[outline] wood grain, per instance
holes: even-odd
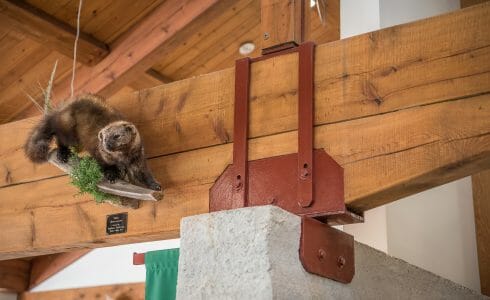
[[[106,299],[129,300],[145,300],[145,283],[127,283],[129,284],[110,285],[93,287],[61,290],[42,292],[27,292],[20,294],[20,300],[50,300],[57,299],[70,300],[93,299]]]
[[[125,38],[114,47],[109,55],[97,65],[93,67],[84,67],[79,69],[75,88],[76,94],[84,92],[99,93],[103,94],[115,80],[123,76],[129,77],[128,72],[137,64],[141,64],[144,59],[155,51],[166,41],[184,27],[209,8],[216,3],[216,0],[188,0],[184,1],[172,0],[168,0],[156,9],[139,24],[126,34]],[[57,101],[69,98],[69,80],[65,80],[55,88]]]
[[[477,247],[479,267],[481,291],[484,295],[490,296],[490,170],[486,170],[472,176],[473,198],[475,218],[475,225],[477,241]]]
[[[15,292],[22,292],[27,290],[29,278],[30,264],[29,260],[18,259],[10,260],[0,261],[0,289],[4,289],[8,291]]]
[[[332,123],[433,103],[483,94],[490,91],[490,38],[485,29],[490,27],[489,8],[487,3],[483,9],[473,8],[444,16],[379,31],[340,41],[318,46],[316,51],[315,98],[315,125]],[[147,156],[154,157],[232,142],[233,88],[234,72],[231,68],[218,72],[168,84],[164,86],[116,98],[111,98],[109,102],[137,124],[143,136]],[[297,127],[297,55],[287,55],[254,64],[252,68],[250,137],[258,137],[293,130]],[[28,132],[38,120],[29,119],[0,126],[0,186],[22,183],[57,176],[62,174],[43,165],[33,165],[23,157],[22,147]],[[427,30],[427,25],[442,29]],[[427,47],[427,40],[434,41],[433,45]]]
[[[261,23],[262,49],[272,48],[276,46],[291,43],[299,44],[303,42],[305,37],[303,27],[306,22],[304,16],[305,12],[304,12],[307,0],[293,0],[289,1],[275,0],[261,0]]]
[[[345,202],[355,211],[363,211],[490,167],[490,122],[489,37],[486,31],[488,27],[490,6],[484,5],[423,21],[395,27],[318,47],[315,80],[316,88],[315,147],[323,148],[345,168]],[[137,123],[146,141],[151,168],[158,179],[167,187],[164,199],[157,203],[144,203],[140,209],[129,212],[128,232],[120,235],[105,236],[105,218],[107,214],[125,211],[106,205],[97,206],[88,197],[73,197],[75,190],[68,184],[65,176],[58,177],[48,168],[33,169],[21,156],[20,146],[32,124],[26,121],[0,126],[0,137],[16,135],[0,142],[0,154],[7,171],[2,177],[9,178],[0,190],[0,228],[0,239],[10,242],[0,246],[0,258],[9,258],[81,248],[177,237],[181,217],[208,212],[208,192],[211,185],[231,161],[233,70],[224,71],[169,84],[138,93],[119,102],[118,107]],[[289,55],[255,64],[252,68],[250,146],[249,160],[296,152],[296,106],[297,56]],[[435,42],[427,47],[427,39]]]
[[[28,37],[44,45],[69,57],[73,57],[73,50],[76,33],[76,29],[56,19],[42,11],[24,2],[15,0],[0,0],[0,25],[15,30],[20,31]],[[81,32],[77,48],[77,56],[79,61],[89,65],[93,65],[99,62],[109,53],[108,48],[105,44],[84,33]]]
[[[29,290],[30,290],[62,270],[88,253],[91,249],[80,250],[71,252],[61,253],[37,257],[32,260],[31,264],[29,282]]]
[[[324,148],[344,167],[346,202],[355,211],[363,211],[479,171],[490,166],[490,95],[421,106],[375,116],[315,127],[315,148]],[[7,187],[0,189],[0,196],[3,200],[0,215],[0,226],[6,229],[0,232],[0,239],[10,241],[0,247],[0,258],[11,258],[55,251],[64,251],[80,247],[98,247],[107,245],[177,237],[180,219],[185,216],[208,212],[208,189],[231,161],[232,145],[227,144],[171,155],[163,156],[150,160],[150,166],[158,179],[167,185],[164,200],[153,203],[144,202],[138,210],[128,212],[129,216],[128,234],[105,236],[105,215],[125,211],[105,205],[97,205],[88,197],[72,197],[76,192],[65,177],[56,178]],[[250,140],[250,160],[297,152],[296,131],[279,134]]]

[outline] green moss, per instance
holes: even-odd
[[[116,203],[120,202],[118,198],[103,192],[98,189],[97,184],[102,180],[104,176],[100,167],[96,160],[94,158],[87,156],[80,158],[76,154],[72,154],[70,161],[74,167],[71,173],[70,172],[71,183],[78,188],[81,194],[88,194],[92,195],[97,203],[100,203],[108,201],[111,202]]]

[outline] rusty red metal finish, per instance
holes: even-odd
[[[353,246],[352,237],[328,226],[363,222],[363,217],[347,210],[344,201],[344,182],[343,169],[322,149],[313,150],[314,106],[314,43],[308,42],[294,48],[288,48],[280,52],[274,52],[259,58],[240,60],[236,62],[233,164],[227,167],[210,190],[210,212],[250,206],[276,205],[292,213],[302,216],[302,232],[300,258],[307,271],[342,282],[350,282],[353,275]],[[251,63],[279,55],[297,52],[299,53],[298,112],[298,153],[273,157],[247,162],[248,106]],[[336,265],[332,264],[332,257],[336,257],[341,270],[335,269]],[[322,260],[318,260],[319,252]]]
[[[145,264],[145,253],[133,253],[133,265],[141,265]]]
[[[248,168],[247,164],[248,154],[248,145],[247,141],[248,135],[248,108],[249,90],[250,68],[250,58],[244,58],[236,61],[235,86],[234,124],[240,125],[238,126],[234,126],[234,136],[233,159],[234,170],[233,179],[234,179],[232,193],[230,200],[232,201],[231,206],[233,208],[243,207],[247,205],[248,175]]]
[[[303,44],[298,48],[299,54],[299,77],[298,90],[299,92],[298,109],[298,188],[297,195],[299,204],[304,208],[311,206],[314,198],[313,195],[314,161],[313,150],[313,128],[314,124],[313,120],[314,102],[314,85],[313,81],[314,67],[314,45],[311,41]]]
[[[268,55],[274,53],[280,53],[285,50],[292,49],[293,49],[298,46],[295,42],[289,42],[281,44],[275,46],[263,49],[262,49],[261,53],[264,57],[264,55]]]
[[[273,157],[248,162],[249,179],[248,184],[247,206],[276,205],[292,213],[302,216],[317,217],[322,218],[328,223],[334,225],[362,222],[362,218],[347,211],[344,201],[343,169],[322,149],[314,151],[315,155],[314,174],[315,187],[314,194],[315,201],[308,207],[303,207],[298,204],[297,198],[299,185],[297,168],[298,154],[292,154]],[[217,211],[231,209],[231,203],[226,199],[232,199],[235,193],[232,187],[235,180],[234,176],[237,172],[234,165],[229,165],[211,188],[210,195],[210,211]]]
[[[301,226],[300,257],[303,266],[308,272],[332,279],[344,283],[350,283],[353,278],[355,270],[354,253],[354,240],[352,236],[346,233],[331,227],[313,218],[303,217]]]

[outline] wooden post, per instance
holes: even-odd
[[[490,296],[490,170],[487,170],[472,176],[473,198],[475,221],[475,226],[477,242],[477,248],[480,278],[481,292],[485,295]],[[487,0],[461,0],[461,8],[465,8],[473,5],[477,5],[489,1]]]
[[[291,0],[287,1],[283,0],[261,0],[261,28],[263,42],[262,45],[262,54],[266,54],[272,52],[297,45],[303,42],[305,35],[305,24],[306,12],[309,11],[306,7],[306,3],[310,1],[302,0]]]
[[[481,290],[482,294],[490,296],[490,170],[486,170],[472,176],[473,196],[475,220],[475,225],[477,241],[477,247],[479,267]]]

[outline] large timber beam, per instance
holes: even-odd
[[[477,247],[479,266],[481,293],[490,297],[490,217],[490,169],[474,175],[472,177],[473,198],[475,219],[475,228],[477,240]]]
[[[355,211],[363,211],[479,171],[490,167],[490,37],[486,29],[490,27],[490,5],[484,4],[453,13],[318,46],[316,50],[315,75],[315,147],[323,148],[345,168],[345,202]],[[0,255],[2,259],[63,251],[71,249],[177,237],[181,217],[208,212],[208,189],[231,161],[232,145],[234,69],[227,70],[172,83],[128,96],[114,104],[140,127],[152,169],[165,188],[165,199],[156,203],[145,203],[137,210],[128,212],[128,231],[124,234],[105,236],[106,215],[125,210],[106,205],[96,205],[89,197],[74,197],[76,191],[68,182],[68,178],[50,166],[34,166],[24,158],[21,147],[37,118],[0,125],[0,200],[0,240],[9,241],[0,245]],[[254,159],[296,152],[297,55],[291,54],[259,62],[252,66],[250,110],[250,159]]]
[[[102,286],[59,290],[43,292],[27,292],[20,294],[19,300],[46,300],[59,299],[68,300],[91,299],[98,299],[141,300],[145,300],[145,283],[131,283],[127,284],[108,285]]]
[[[46,280],[62,270],[85,255],[91,250],[85,249],[81,250],[69,252],[36,257],[32,259],[31,264],[29,282],[29,290],[37,286]]]
[[[27,290],[29,281],[30,262],[26,260],[22,259],[16,259],[10,260],[0,261],[0,290],[5,290],[11,292],[15,292],[19,293]]]
[[[7,28],[21,32],[28,37],[60,53],[69,57],[73,57],[73,51],[76,34],[76,29],[67,24],[60,21],[40,10],[23,1],[15,0],[0,0],[0,24],[3,28]],[[77,60],[88,65],[94,65],[103,59],[109,52],[108,47],[103,43],[84,33],[81,32],[77,48]]]

